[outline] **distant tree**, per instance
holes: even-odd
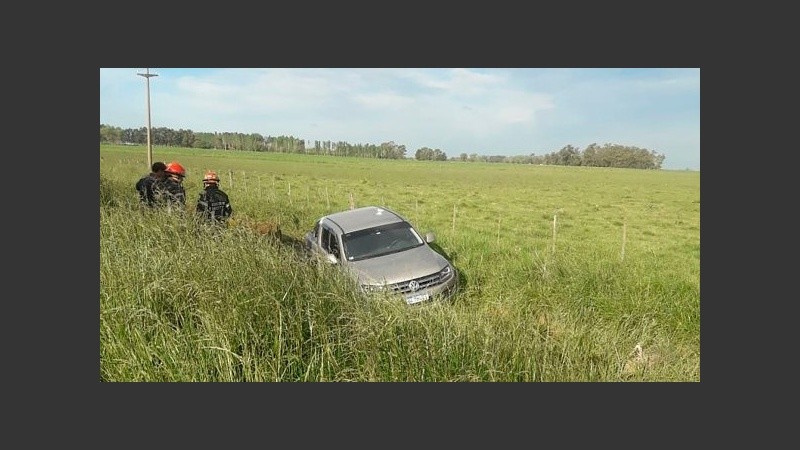
[[[108,143],[119,144],[123,142],[122,140],[123,132],[121,128],[117,127],[109,126],[101,124],[100,129],[100,143]]]
[[[597,154],[598,148],[596,143],[592,143],[584,149],[583,154],[583,161],[582,165],[587,166],[598,166],[598,158]]]
[[[559,165],[570,166],[579,166],[581,162],[581,154],[579,149],[570,145],[567,145],[558,152],[555,157],[555,164]]]
[[[415,155],[415,159],[418,160],[433,160],[433,157],[434,153],[433,149],[426,147],[421,147],[416,150]]]
[[[337,156],[351,156],[390,159],[406,159],[406,146],[390,141],[377,144],[353,144],[342,141],[314,141],[313,145],[308,141],[291,136],[264,136],[258,133],[220,132],[195,132],[188,130],[159,127],[151,129],[152,144],[157,145],[193,148],[290,153],[304,153]],[[487,156],[474,153],[463,153],[449,160],[477,162],[500,162],[524,164],[544,164],[578,166],[617,167],[644,169],[661,169],[665,156],[653,150],[607,143],[601,147],[593,142],[583,151],[569,144],[557,151],[539,156],[532,153],[528,156],[519,155],[509,157],[501,155]],[[100,143],[130,143],[143,145],[147,143],[147,128],[124,129],[100,123]],[[417,160],[448,161],[447,155],[443,150],[420,147],[413,156]]]
[[[526,155],[515,155],[506,158],[505,162],[519,164],[531,164],[532,162],[532,156]]]
[[[392,140],[381,144],[378,157],[386,159],[405,159],[406,150],[405,145],[401,145],[395,144]]]

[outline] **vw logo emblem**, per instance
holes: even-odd
[[[415,280],[413,280],[409,282],[408,287],[412,293],[418,290],[419,288],[419,282]]]

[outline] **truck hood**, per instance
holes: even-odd
[[[427,276],[436,273],[448,265],[446,259],[427,245],[423,245],[412,249],[401,252],[360,261],[347,262],[346,266],[360,284],[391,284]]]

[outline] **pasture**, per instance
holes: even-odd
[[[189,217],[158,211],[140,211],[133,183],[148,171],[145,147],[100,146],[100,380],[109,381],[510,381],[533,382],[584,381],[700,381],[700,172],[542,166],[446,161],[388,160],[154,147],[154,160],[179,161],[187,170],[186,186],[189,208],[193,208],[205,169],[216,170],[235,210],[229,228],[211,233]],[[331,268],[310,264],[295,251],[304,234],[322,214],[367,205],[384,205],[407,217],[422,232],[435,231],[438,246],[462,274],[462,289],[451,302],[412,307],[390,298],[365,301]],[[262,231],[280,228],[280,237]]]

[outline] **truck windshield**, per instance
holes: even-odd
[[[344,234],[342,238],[345,257],[349,261],[356,261],[399,252],[423,245],[424,241],[408,222],[403,221],[393,224],[366,229]]]

